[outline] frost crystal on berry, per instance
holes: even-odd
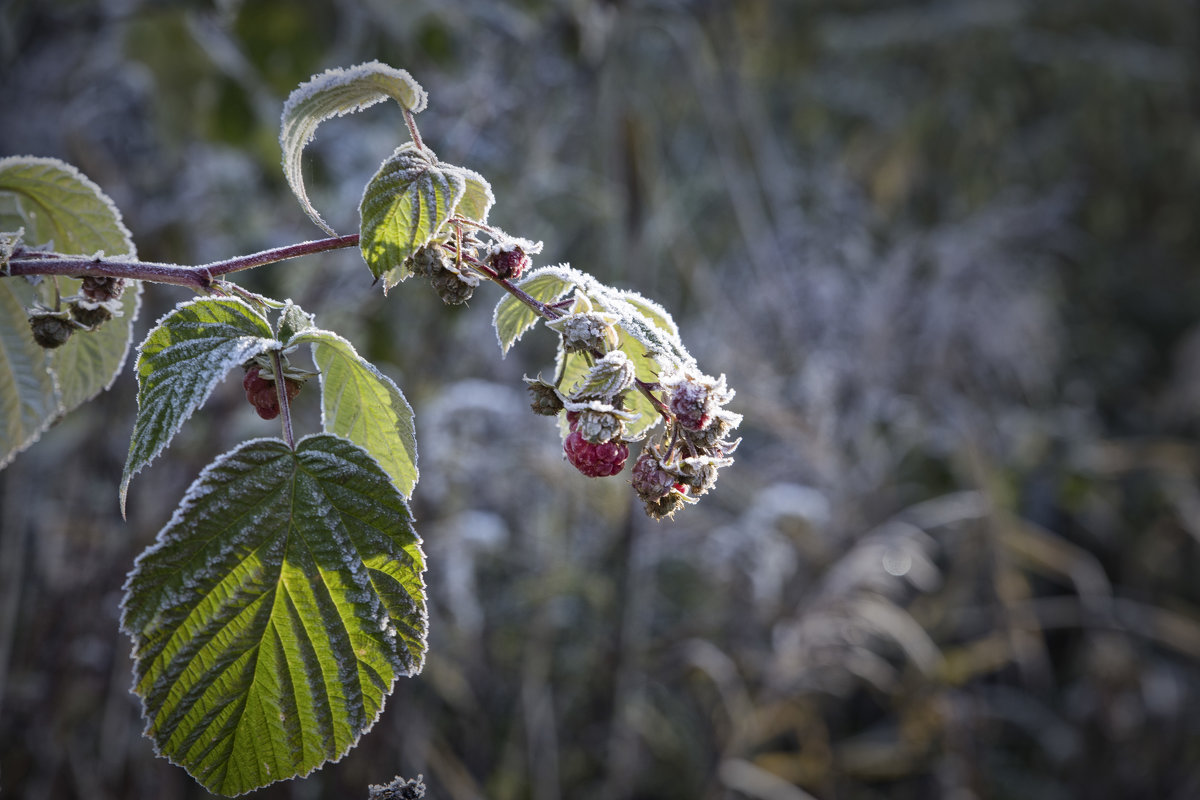
[[[583,474],[590,477],[605,477],[615,475],[621,471],[628,456],[628,446],[622,441],[612,441],[597,443],[587,441],[577,429],[564,440],[564,450],[569,461]]]
[[[563,408],[563,401],[556,389],[551,385],[542,380],[540,376],[534,379],[525,378],[531,397],[531,408],[536,414],[548,416],[557,415]]]
[[[676,478],[664,469],[655,455],[648,451],[644,451],[637,460],[632,470],[632,484],[635,491],[643,502],[650,503],[664,497],[670,493]]]
[[[613,324],[618,319],[616,315],[605,312],[583,312],[570,314],[552,322],[547,322],[547,326],[561,334],[564,348],[570,352],[597,352],[602,353],[615,350],[618,344],[617,332]]]

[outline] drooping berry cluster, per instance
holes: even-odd
[[[720,468],[732,463],[732,454],[741,441],[728,438],[741,421],[741,416],[724,408],[735,394],[726,387],[724,376],[715,378],[690,372],[681,372],[663,378],[659,386],[669,392],[666,407],[669,412],[668,423],[662,434],[644,448],[634,468],[633,487],[645,506],[646,513],[654,519],[669,517],[685,503],[693,502],[715,486]]]
[[[255,409],[262,419],[269,420],[278,417],[280,413],[279,400],[275,380],[263,376],[261,367],[254,363],[246,368],[243,384],[247,400]],[[294,399],[303,386],[303,381],[285,377],[284,382],[285,391],[288,401]]]

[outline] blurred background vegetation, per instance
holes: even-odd
[[[562,463],[555,424],[527,413],[521,376],[547,368],[553,342],[539,330],[502,361],[489,322],[498,293],[481,290],[468,308],[444,308],[426,287],[403,285],[384,300],[352,251],[245,273],[250,288],[296,299],[401,384],[416,408],[422,477],[413,502],[430,560],[431,650],[423,675],[399,684],[377,726],[343,762],[255,795],[268,798],[365,798],[367,785],[421,773],[436,800],[699,798],[1200,798],[1200,300],[1200,10],[1195,0],[738,0],[418,0],[8,1],[0,3],[0,153],[57,156],[76,164],[116,199],[145,259],[193,264],[317,236],[283,183],[276,135],[282,99],[315,71],[375,59],[408,69],[431,93],[421,132],[442,159],[481,171],[497,191],[492,220],[513,234],[546,241],[542,264],[563,261],[664,303],[707,372],[726,372],[745,420],[739,458],[714,493],[667,524],[645,520],[624,478],[592,482]],[[206,793],[144,740],[117,610],[124,576],[204,464],[246,436],[277,434],[245,404],[232,377],[132,490],[129,522],[118,518],[116,491],[136,404],[129,368],[110,393],[64,420],[0,474],[0,794],[15,798],[202,798]],[[355,230],[361,186],[405,135],[398,110],[384,106],[323,125],[305,159],[315,205],[339,231]],[[169,287],[148,287],[137,336],[186,294]],[[298,404],[314,430],[315,392]]]

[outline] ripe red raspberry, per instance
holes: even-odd
[[[515,246],[510,250],[503,250],[489,255],[487,261],[499,278],[516,280],[531,265],[531,259],[520,247]]]
[[[669,494],[676,480],[674,476],[664,470],[658,458],[649,452],[643,452],[636,461],[632,471],[632,484],[635,491],[644,502],[651,502],[657,500]]]
[[[670,401],[670,409],[675,415],[678,422],[683,428],[694,431],[702,430],[708,426],[711,421],[711,405],[708,389],[695,383],[687,382],[679,385],[675,390]]]
[[[587,442],[579,431],[573,431],[564,442],[564,450],[570,462],[583,474],[590,477],[604,477],[614,475],[621,471],[628,456],[628,446],[622,441],[612,441],[601,443]]]

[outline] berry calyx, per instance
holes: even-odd
[[[621,471],[628,456],[628,446],[622,441],[611,441],[600,443],[588,442],[578,430],[571,432],[564,442],[564,450],[570,463],[586,476],[593,477],[605,477],[615,475]]]

